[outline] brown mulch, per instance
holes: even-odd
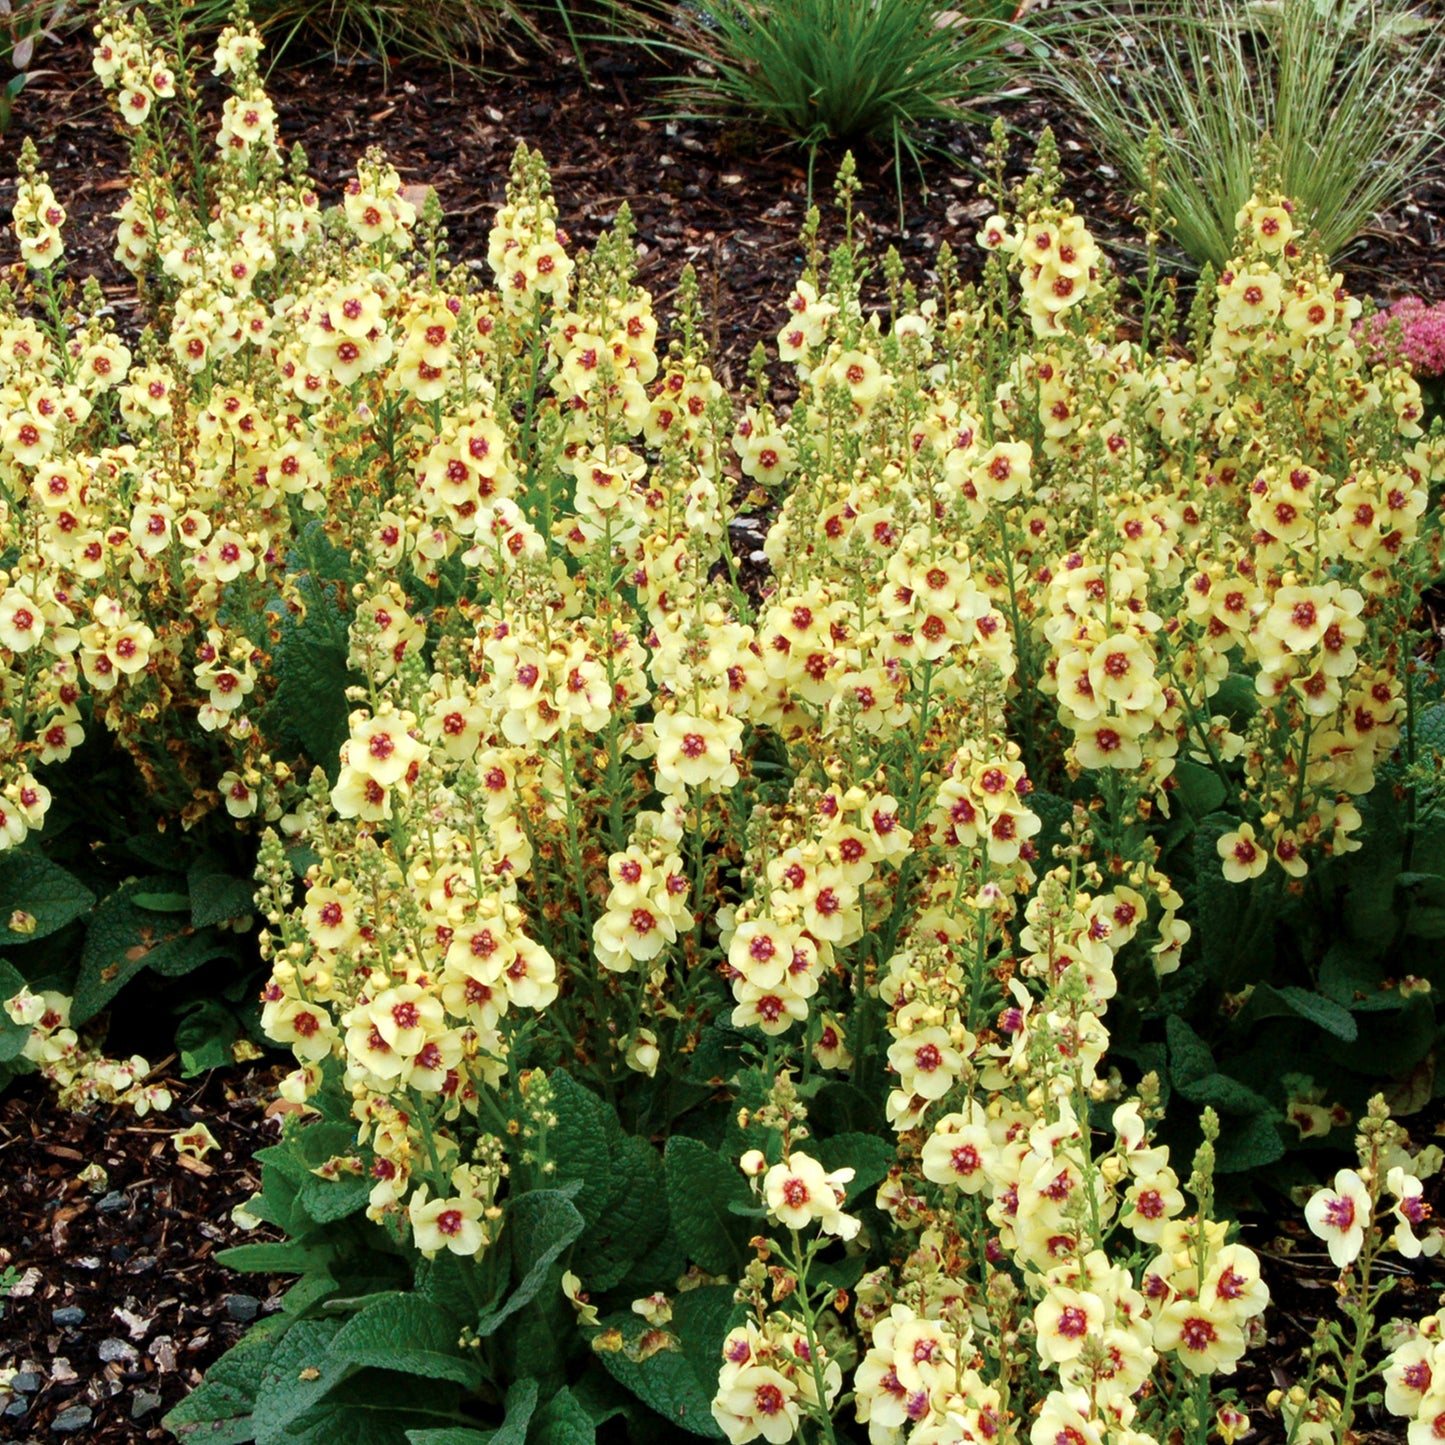
[[[60,1110],[37,1078],[25,1080],[0,1101],[0,1267],[15,1270],[16,1285],[0,1303],[0,1365],[18,1370],[13,1400],[0,1399],[0,1440],[18,1445],[69,1438],[105,1445],[172,1439],[159,1420],[199,1382],[205,1369],[241,1337],[247,1322],[277,1308],[270,1282],[234,1274],[215,1261],[215,1252],[269,1235],[241,1232],[229,1216],[260,1187],[254,1153],[277,1140],[280,1122],[266,1119],[272,1074],[237,1070],[174,1086],[176,1105],[168,1114],[137,1119],[131,1111],[104,1107],[87,1116]],[[199,1161],[179,1156],[170,1142],[177,1129],[203,1121],[221,1146]],[[77,1176],[91,1163],[106,1170],[106,1181],[90,1186]]]
[[[753,345],[776,335],[789,291],[803,264],[797,236],[808,206],[806,155],[747,124],[667,119],[657,80],[664,72],[637,46],[590,46],[588,85],[568,50],[511,63],[505,74],[485,82],[412,62],[394,64],[386,81],[378,65],[339,66],[326,59],[275,70],[268,81],[286,143],[303,142],[326,203],[333,202],[367,146],[381,145],[406,182],[437,188],[455,256],[480,259],[517,142],[540,148],[550,163],[563,226],[575,240],[590,242],[611,223],[624,199],[632,207],[643,252],[639,279],[666,306],[685,262],[699,270],[723,382],[739,386]],[[71,214],[66,241],[72,275],[96,274],[121,312],[134,305],[134,282],[110,257],[125,154],[79,40],[45,59],[49,73],[24,93],[0,169],[0,221],[14,192],[14,155],[23,137],[34,137],[58,195]],[[900,229],[891,156],[861,151],[863,234],[875,259],[895,245],[916,275],[930,271],[939,244],[946,239],[968,271],[980,258],[973,236],[989,208],[977,185],[987,137],[981,127],[959,126],[933,137],[941,153],[927,163],[931,190],[925,197],[905,159],[906,229]],[[1352,289],[1385,302],[1407,293],[1445,299],[1445,270],[1436,261],[1445,233],[1445,178],[1435,177],[1382,216],[1344,264]],[[1021,173],[1046,123],[1059,139],[1068,192],[1115,258],[1137,239],[1126,187],[1089,147],[1087,132],[1045,97],[1025,93],[996,107],[1012,128],[1011,170]],[[837,238],[838,224],[829,207],[840,149],[819,155],[812,194],[825,208],[825,237]]]

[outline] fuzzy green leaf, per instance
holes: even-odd
[[[673,1229],[691,1259],[711,1273],[738,1274],[746,1263],[746,1241],[751,1231],[728,1207],[734,1203],[750,1206],[753,1200],[740,1170],[698,1140],[676,1135],[667,1144],[664,1159],[666,1193]]]
[[[188,922],[178,922],[137,906],[134,895],[167,891],[164,880],[143,880],[123,886],[96,906],[87,930],[73,1002],[72,1019],[75,1024],[85,1023],[108,1004],[129,980],[147,968],[167,977],[181,977],[217,957],[238,957],[235,945],[212,929],[197,930]]]
[[[289,1241],[285,1242],[266,1242],[236,1246],[217,1252],[215,1259],[224,1267],[240,1273],[283,1274],[303,1274],[326,1263],[332,1257],[329,1248]]]
[[[1173,775],[1178,785],[1173,795],[1190,815],[1197,820],[1207,817],[1222,805],[1226,797],[1225,785],[1214,769],[1189,761],[1183,761],[1176,764]]]
[[[289,1321],[274,1316],[253,1326],[232,1349],[211,1366],[202,1382],[166,1416],[162,1424],[183,1442],[202,1441],[209,1445],[237,1445],[255,1438],[252,1414],[265,1369],[281,1335],[289,1328]]]
[[[568,1388],[563,1388],[553,1395],[532,1422],[531,1445],[596,1445],[596,1428],[590,1416]]]
[[[3,1003],[17,994],[25,987],[26,981],[18,971],[8,963],[0,961],[0,1064],[7,1064],[20,1056],[31,1033],[30,1027],[14,1023],[3,1009]]]
[[[693,1434],[713,1439],[722,1438],[722,1432],[711,1415],[711,1401],[715,1392],[721,1347],[733,1309],[733,1290],[726,1286],[710,1286],[676,1296],[673,1320],[666,1332],[664,1347],[644,1356],[639,1344],[641,1336],[650,1331],[645,1321],[628,1311],[605,1316],[593,1345],[598,1359],[619,1383],[660,1415]],[[596,1349],[597,1338],[610,1340],[619,1347]]]
[[[202,862],[192,868],[187,876],[192,923],[199,927],[250,915],[255,911],[255,884],[251,879],[235,877]]]
[[[524,1445],[538,1403],[539,1389],[535,1379],[526,1378],[515,1382],[507,1391],[504,1423],[494,1430],[480,1431],[473,1428],[455,1426],[407,1430],[406,1437],[409,1445]]]
[[[1243,1173],[1275,1162],[1285,1155],[1285,1145],[1274,1120],[1262,1113],[1234,1120],[1222,1131],[1216,1150],[1216,1171],[1220,1174]]]
[[[47,936],[87,913],[95,901],[95,895],[69,872],[31,848],[0,852],[0,947],[16,946]],[[28,932],[13,930],[7,924],[16,912],[28,913],[35,919],[35,928]]]
[[[885,1179],[896,1160],[896,1149],[886,1138],[860,1133],[847,1133],[816,1141],[804,1146],[806,1151],[813,1153],[828,1172],[850,1166],[856,1173],[846,1187],[847,1202],[853,1200]]]
[[[438,1380],[450,1380],[469,1389],[479,1388],[483,1376],[476,1359],[463,1354],[459,1344],[460,1320],[413,1293],[399,1293],[372,1303],[350,1319],[331,1342],[327,1352],[329,1360],[360,1367],[375,1367]]]
[[[553,1264],[583,1232],[586,1222],[566,1194],[555,1189],[524,1193],[509,1206],[504,1227],[510,1234],[514,1268],[521,1276],[511,1295],[497,1308],[483,1315],[476,1327],[477,1336],[484,1337],[494,1334],[504,1321],[535,1299],[546,1283]]]
[[[308,1319],[295,1322],[267,1360],[256,1396],[254,1415],[256,1445],[288,1445],[292,1439],[288,1427],[319,1403],[353,1368],[349,1363],[329,1357],[329,1346],[342,1327],[338,1320]]]

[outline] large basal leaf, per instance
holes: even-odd
[[[508,1389],[503,1424],[494,1430],[487,1431],[455,1426],[407,1430],[407,1445],[524,1445],[538,1402],[539,1390],[536,1380],[528,1378],[516,1382]]]
[[[896,1159],[896,1150],[889,1140],[875,1135],[848,1133],[814,1141],[804,1147],[807,1152],[811,1152],[829,1172],[849,1166],[854,1169],[854,1178],[846,1184],[846,1201],[851,1202],[886,1178]]]
[[[203,861],[191,868],[188,874],[188,893],[192,924],[200,927],[250,915],[255,909],[255,882],[248,878],[237,877]]]
[[[288,560],[288,567],[299,576],[294,586],[306,608],[300,618],[278,601],[274,607],[278,637],[272,648],[272,669],[278,684],[263,719],[263,729],[281,751],[298,748],[335,778],[339,766],[338,751],[348,733],[346,688],[361,680],[347,667],[349,616],[342,603],[354,574],[348,555],[331,544],[318,521],[305,528]]]
[[[8,963],[0,961],[0,1065],[7,1064],[20,1056],[32,1030],[27,1026],[14,1023],[3,1009],[4,1002],[14,997],[25,987],[26,981],[16,969]]]
[[[188,921],[137,906],[133,894],[168,892],[167,879],[153,879],[130,882],[103,900],[91,914],[73,1000],[72,1022],[82,1024],[104,1008],[130,979],[148,968],[167,977],[181,977],[217,957],[239,957],[234,943],[212,928],[196,930]]]
[[[752,1198],[740,1170],[702,1143],[683,1135],[669,1139],[664,1156],[666,1192],[673,1230],[691,1259],[711,1273],[739,1274],[746,1263],[746,1241],[751,1231],[728,1207],[733,1203],[751,1207]]]
[[[19,849],[0,852],[0,947],[20,945],[47,936],[87,913],[95,902],[95,896],[81,881],[34,849]],[[29,915],[22,929],[13,926],[17,914]],[[30,928],[28,919],[33,919],[34,927]]]
[[[532,1422],[531,1437],[532,1445],[596,1445],[596,1428],[590,1415],[566,1387],[551,1396]]]
[[[1353,1042],[1358,1036],[1358,1024],[1349,1010],[1335,999],[1295,986],[1276,988],[1266,983],[1257,985],[1238,1021],[1244,1025],[1277,1017],[1294,1017],[1311,1023],[1344,1042]]]
[[[679,1294],[673,1302],[673,1320],[660,1335],[631,1311],[605,1316],[593,1338],[593,1350],[610,1375],[646,1405],[687,1432],[714,1440],[724,1435],[711,1415],[711,1402],[716,1390],[722,1345],[734,1309],[732,1287],[708,1286]]]
[[[329,1359],[353,1366],[380,1368],[431,1379],[452,1381],[469,1389],[477,1389],[484,1378],[474,1355],[465,1353],[459,1342],[460,1320],[417,1294],[400,1293],[371,1303],[345,1323],[328,1348]]]
[[[353,1368],[349,1363],[329,1357],[329,1346],[342,1327],[338,1320],[310,1319],[293,1323],[266,1362],[257,1391],[253,1415],[257,1445],[293,1445],[288,1427],[317,1405]]]
[[[203,1381],[165,1417],[163,1424],[183,1442],[203,1442],[207,1445],[237,1445],[254,1439],[253,1409],[268,1361],[291,1321],[273,1316],[250,1328],[240,1341],[208,1370]]]
[[[585,1226],[583,1217],[566,1194],[554,1189],[525,1193],[508,1206],[504,1228],[510,1233],[514,1267],[520,1277],[511,1295],[498,1307],[481,1318],[476,1327],[477,1335],[484,1337],[493,1334],[509,1317],[532,1301],[542,1289],[555,1262],[581,1234]]]

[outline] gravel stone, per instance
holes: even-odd
[[[75,1433],[88,1428],[92,1422],[93,1413],[89,1406],[82,1405],[68,1407],[56,1414],[49,1429],[54,1433],[61,1434]]]
[[[12,1388],[18,1392],[28,1394],[37,1392],[42,1386],[43,1378],[38,1372],[26,1370],[17,1374],[12,1382]]]
[[[129,1416],[134,1420],[138,1420],[160,1408],[163,1402],[161,1394],[145,1391],[137,1394],[133,1400]]]
[[[80,1326],[86,1318],[86,1313],[84,1309],[78,1306],[66,1306],[52,1310],[51,1318],[54,1325],[63,1328],[71,1328]]]
[[[97,1211],[103,1214],[118,1212],[126,1208],[127,1200],[126,1195],[118,1191],[111,1191],[103,1196],[96,1204]]]
[[[250,1323],[258,1317],[261,1309],[261,1301],[253,1296],[242,1294],[230,1294],[225,1297],[225,1309],[228,1318],[238,1323]]]
[[[138,1354],[134,1346],[123,1340],[112,1337],[102,1341],[98,1348],[99,1359],[104,1363],[114,1363],[133,1364],[138,1358]]]

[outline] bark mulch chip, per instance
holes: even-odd
[[[569,54],[509,62],[506,72],[485,82],[418,63],[394,63],[385,82],[379,66],[314,63],[277,68],[268,81],[285,144],[303,143],[326,204],[333,203],[367,147],[381,145],[407,184],[437,188],[455,257],[479,265],[517,142],[540,148],[551,166],[562,226],[575,241],[590,242],[613,221],[624,200],[632,207],[642,253],[638,274],[666,314],[684,263],[696,266],[713,326],[720,380],[741,388],[748,356],[759,338],[773,344],[789,291],[804,262],[797,238],[809,201],[804,152],[741,124],[666,118],[657,67],[636,47],[612,46],[590,52],[588,84]],[[122,319],[136,309],[133,279],[111,259],[125,153],[82,44],[75,41],[46,57],[46,71],[26,90],[8,139],[10,157],[30,135],[71,218],[65,237],[72,275],[97,274]],[[977,183],[987,138],[983,128],[960,125],[933,136],[942,153],[926,162],[931,189],[925,197],[911,168],[905,173],[906,227],[900,230],[891,158],[863,148],[859,155],[863,239],[876,261],[889,244],[898,247],[915,278],[930,269],[943,240],[962,257],[965,277],[979,265],[974,235],[990,208]],[[1386,302],[1411,292],[1445,299],[1445,270],[1435,262],[1445,231],[1445,183],[1437,174],[1381,216],[1342,265],[1353,291]],[[1020,175],[1045,124],[1055,128],[1069,194],[1117,263],[1133,265],[1120,249],[1137,241],[1125,182],[1091,149],[1086,128],[1046,97],[1024,93],[998,106],[1013,133],[1010,169]],[[830,203],[841,147],[819,155],[812,197],[824,206],[824,240],[836,240],[840,227]],[[0,222],[14,195],[14,160],[0,161]],[[207,81],[214,108],[220,106],[219,82]]]
[[[18,1283],[0,1304],[0,1365],[19,1371],[9,1405],[0,1399],[0,1441],[28,1445],[70,1435],[95,1445],[172,1439],[159,1419],[197,1384],[206,1368],[240,1338],[248,1322],[278,1307],[272,1291],[284,1283],[236,1275],[216,1263],[215,1252],[268,1235],[238,1229],[230,1213],[259,1187],[259,1169],[251,1156],[278,1138],[280,1120],[267,1118],[271,1074],[240,1070],[175,1087],[177,1103],[168,1114],[137,1119],[130,1111],[104,1107],[87,1116],[59,1110],[38,1080],[25,1080],[0,1101],[0,1265],[17,1271]],[[200,1161],[176,1154],[171,1136],[191,1121],[205,1122],[221,1146]],[[105,1171],[105,1181],[87,1185],[78,1175],[92,1163]]]

